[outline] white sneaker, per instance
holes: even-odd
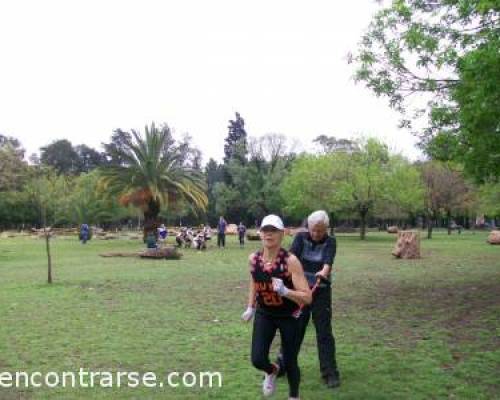
[[[300,400],[300,398],[298,397],[289,397],[288,400]]]
[[[276,367],[274,373],[270,374],[265,373],[265,375],[262,386],[263,394],[266,397],[272,396],[274,394],[276,386],[276,382],[277,374],[279,370],[279,366],[276,365],[276,364],[272,364]]]

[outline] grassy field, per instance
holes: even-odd
[[[261,374],[252,367],[249,360],[251,326],[238,320],[246,302],[248,275],[246,258],[259,245],[252,241],[242,250],[231,236],[224,251],[212,247],[202,253],[187,249],[182,260],[157,261],[128,258],[101,258],[98,253],[109,251],[134,251],[142,245],[131,240],[93,241],[84,246],[73,238],[53,239],[54,285],[46,285],[46,259],[43,241],[29,238],[0,239],[0,371],[56,372],[85,370],[155,372],[160,378],[172,371],[217,371],[223,374],[223,388],[46,388],[0,389],[0,399],[260,399]],[[432,240],[422,240],[423,259],[416,261],[394,260],[390,253],[396,239],[392,235],[370,233],[364,243],[357,236],[339,235],[333,305],[338,357],[343,385],[333,393],[320,383],[313,327],[308,330],[299,360],[302,372],[301,399],[451,399],[483,399],[500,398],[500,247],[487,245],[485,233],[446,236],[438,232]],[[287,381],[280,381],[275,399],[287,399]]]

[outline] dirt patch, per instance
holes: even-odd
[[[439,286],[423,287],[404,285],[397,285],[386,282],[374,282],[372,287],[358,296],[354,296],[349,299],[333,300],[336,313],[351,315],[353,308],[370,312],[372,317],[365,321],[388,339],[392,338],[400,344],[432,339],[434,334],[446,334],[446,340],[451,347],[457,347],[465,343],[477,346],[477,350],[490,350],[500,348],[500,337],[496,334],[499,324],[497,316],[500,305],[500,282],[491,281],[485,282],[480,282],[451,286]],[[457,352],[456,357],[461,357]]]

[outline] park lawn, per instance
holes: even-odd
[[[154,372],[160,377],[171,371],[187,372],[216,371],[223,374],[223,388],[55,388],[0,389],[0,399],[260,399],[261,374],[252,367],[249,360],[251,325],[240,322],[239,317],[245,306],[248,280],[247,257],[259,244],[251,241],[241,250],[233,237],[229,237],[226,250],[217,250],[212,242],[206,253],[186,249],[181,260],[146,260],[131,258],[101,258],[98,253],[109,251],[134,251],[143,245],[130,240],[92,241],[83,246],[73,238],[57,238],[52,241],[55,284],[46,285],[46,261],[44,241],[28,238],[0,239],[0,371],[56,372],[85,370]],[[333,305],[338,358],[343,385],[333,392],[320,383],[314,329],[309,328],[300,356],[302,374],[301,399],[427,399],[431,398],[482,399],[500,398],[500,322],[500,247],[486,244],[486,233],[445,234],[437,231],[432,240],[422,240],[422,259],[414,261],[394,260],[390,254],[396,238],[391,234],[370,232],[363,243],[356,235],[339,235]],[[281,380],[274,398],[287,399],[287,381]]]

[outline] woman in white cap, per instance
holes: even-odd
[[[248,321],[255,316],[253,328],[252,343],[252,363],[256,368],[265,372],[263,384],[263,394],[268,397],[274,393],[276,376],[279,372],[279,366],[269,361],[269,350],[277,330],[280,331],[289,386],[289,400],[299,398],[300,371],[297,363],[298,347],[298,320],[294,317],[294,313],[301,304],[311,304],[312,296],[300,262],[295,256],[281,247],[284,231],[283,221],[277,215],[268,215],[262,221],[260,228],[260,236],[262,241],[263,249],[250,255],[250,270],[252,278],[250,284],[247,309],[242,316],[243,320]]]

